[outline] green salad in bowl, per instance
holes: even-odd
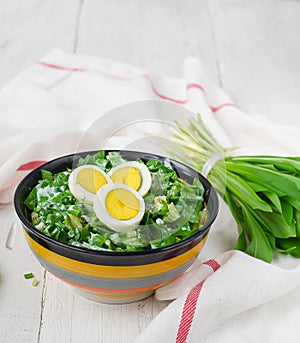
[[[196,175],[188,184],[184,179],[184,175],[179,175],[168,160],[152,159],[143,160],[139,157],[133,161],[125,158],[119,151],[99,151],[79,158],[71,168],[54,173],[45,169],[41,169],[41,178],[27,196],[24,202],[27,217],[33,226],[46,235],[66,244],[95,250],[121,252],[130,252],[148,250],[169,246],[184,240],[199,231],[208,218],[208,213],[204,197],[205,187]]]
[[[217,216],[219,206],[216,192],[207,179],[190,167],[172,159],[154,154],[126,150],[114,151],[90,151],[62,156],[46,163],[27,174],[17,187],[14,198],[15,210],[22,224],[24,235],[33,254],[45,269],[87,299],[99,302],[119,304],[137,301],[151,295],[158,288],[176,279],[194,262],[205,243],[211,227]]]

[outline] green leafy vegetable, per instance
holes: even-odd
[[[228,205],[237,223],[239,236],[236,244],[236,248],[265,261],[271,262],[275,251],[283,253],[288,253],[300,258],[300,157],[266,156],[232,156],[232,152],[221,147],[205,126],[200,115],[182,123],[177,123],[177,128],[172,127],[173,139],[185,150],[186,155],[173,156],[201,172],[209,156],[220,154],[223,158],[215,163],[209,173],[208,178]],[[226,181],[224,189],[224,181]]]
[[[78,201],[71,193],[68,186],[68,179],[72,170],[68,170],[52,175],[50,171],[42,170],[41,179],[31,191],[24,203],[30,211],[30,220],[35,227],[45,234],[65,243],[90,249],[114,251],[135,251],[159,248],[173,244],[189,237],[200,229],[207,219],[207,211],[203,200],[204,188],[198,179],[194,180],[192,184],[187,184],[179,178],[175,171],[170,167],[157,160],[149,160],[146,164],[151,174],[152,182],[151,188],[144,198],[146,208],[143,219],[136,229],[123,233],[113,231],[100,222],[93,209],[92,205]],[[111,152],[106,155],[104,151],[100,151],[95,154],[79,159],[77,166],[88,164],[96,165],[106,172],[125,161],[118,152]]]
[[[41,170],[41,175],[43,180],[50,180],[50,182],[53,178],[53,174],[49,171],[45,170]]]

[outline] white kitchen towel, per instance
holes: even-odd
[[[299,290],[300,280],[300,267],[288,271],[268,264],[237,251],[229,251],[214,259],[209,260],[201,264],[198,260],[188,273],[174,283],[161,288],[157,293],[158,298],[167,299],[178,298],[159,314],[140,336],[136,342],[143,343],[157,342],[166,343],[181,343],[185,342],[200,343],[215,343],[228,342],[232,343],[249,342],[261,343],[266,342],[278,343],[284,340],[292,342],[300,342],[299,317],[300,294]],[[191,290],[186,292],[186,288]]]
[[[0,97],[0,204],[11,201],[15,186],[26,173],[45,161],[63,154],[74,152],[87,131],[95,123],[103,123],[101,130],[109,127],[112,131],[117,120],[116,126],[126,123],[125,114],[114,117],[116,106],[146,99],[162,99],[168,104],[176,104],[195,113],[200,112],[209,128],[224,146],[238,146],[250,152],[290,155],[299,155],[298,145],[299,129],[273,123],[260,116],[251,116],[239,110],[225,93],[211,81],[203,69],[200,61],[192,58],[183,63],[183,78],[175,79],[148,73],[141,69],[92,57],[69,54],[59,51],[52,51],[1,90]],[[175,282],[158,290],[155,297],[160,300],[177,299],[166,308],[138,338],[137,342],[193,342],[251,342],[278,342],[284,340],[300,343],[300,327],[297,323],[299,318],[300,292],[299,260],[288,256],[276,255],[272,266],[239,252],[232,252],[237,237],[235,224],[227,207],[223,203],[219,216],[197,261],[188,272]],[[176,116],[170,111],[168,121],[172,122]],[[145,115],[141,111],[140,120]],[[129,138],[121,135],[119,139]]]
[[[16,183],[33,167],[44,161],[60,155],[74,151],[80,139],[89,126],[100,116],[119,105],[145,99],[160,99],[184,106],[195,113],[200,112],[208,126],[222,144],[247,147],[254,151],[287,154],[297,154],[299,130],[270,122],[262,117],[251,117],[238,110],[231,102],[228,96],[210,81],[198,60],[191,58],[184,63],[182,79],[167,78],[162,75],[149,74],[140,69],[87,56],[68,54],[58,51],[53,51],[32,66],[0,91],[0,204],[11,201]],[[171,112],[169,121],[174,119]]]

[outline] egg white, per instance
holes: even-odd
[[[78,167],[72,171],[70,175],[68,180],[68,184],[70,191],[73,195],[76,198],[80,201],[86,202],[92,204],[96,195],[96,193],[91,192],[85,188],[80,185],[77,180],[79,172],[86,169],[90,169],[95,170],[101,174],[104,178],[106,182],[106,184],[111,184],[112,182],[108,175],[100,168],[94,165],[84,165],[79,167]]]
[[[146,195],[150,188],[152,183],[152,179],[151,174],[146,165],[142,163],[135,161],[128,161],[130,162],[125,162],[111,169],[108,174],[109,177],[112,177],[115,172],[123,168],[132,167],[138,169],[139,172],[141,177],[141,183],[140,187],[136,190],[142,196]]]
[[[94,200],[94,209],[95,213],[101,222],[113,230],[119,232],[125,233],[129,230],[133,229],[139,224],[143,217],[145,210],[145,204],[144,200],[140,194],[129,186],[122,184],[111,183],[106,185],[99,189]],[[117,189],[123,189],[129,191],[137,199],[139,203],[139,207],[137,215],[133,218],[124,220],[113,217],[109,212],[106,205],[106,198],[110,192]]]

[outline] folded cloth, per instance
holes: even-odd
[[[0,99],[0,204],[11,201],[16,183],[32,168],[45,161],[57,156],[74,151],[81,136],[92,123],[104,113],[119,105],[143,99],[164,99],[184,106],[195,112],[201,112],[206,123],[223,145],[241,146],[266,152],[270,150],[284,154],[297,154],[298,130],[269,122],[262,117],[249,117],[233,106],[228,96],[213,84],[202,69],[201,63],[195,59],[189,59],[184,63],[183,79],[173,79],[147,73],[137,68],[91,57],[63,53],[59,51],[52,51],[1,90]]]
[[[238,146],[250,153],[292,155],[298,154],[298,139],[300,130],[273,123],[261,116],[247,115],[233,105],[227,94],[216,86],[206,74],[199,60],[191,58],[184,62],[182,79],[174,79],[148,73],[138,68],[96,58],[52,51],[1,90],[0,99],[0,203],[10,202],[16,185],[26,173],[45,161],[67,153],[74,153],[86,130],[98,119],[109,120],[113,123],[116,118],[104,116],[107,112],[119,105],[146,99],[162,99],[170,103],[181,105],[195,113],[201,113],[206,124],[220,142],[224,146]],[[275,256],[272,266],[239,252],[232,251],[237,235],[234,221],[227,207],[222,203],[220,214],[198,259],[189,270],[176,281],[156,291],[157,300],[175,300],[149,325],[136,342],[224,342],[278,342],[284,339],[300,343],[300,328],[298,324],[300,297],[300,261],[290,256]]]
[[[165,286],[157,292],[157,297],[166,299],[175,297],[179,298],[162,311],[141,335],[137,341],[142,343],[155,342],[248,342],[281,342],[283,338],[298,343],[300,338],[298,325],[300,297],[299,290],[300,269],[284,270],[257,260],[237,251],[228,251],[217,258],[201,264],[198,260],[189,272],[173,284]],[[286,301],[285,297],[290,297],[298,304],[294,307],[292,302]],[[191,290],[182,297],[181,293],[192,286]]]

